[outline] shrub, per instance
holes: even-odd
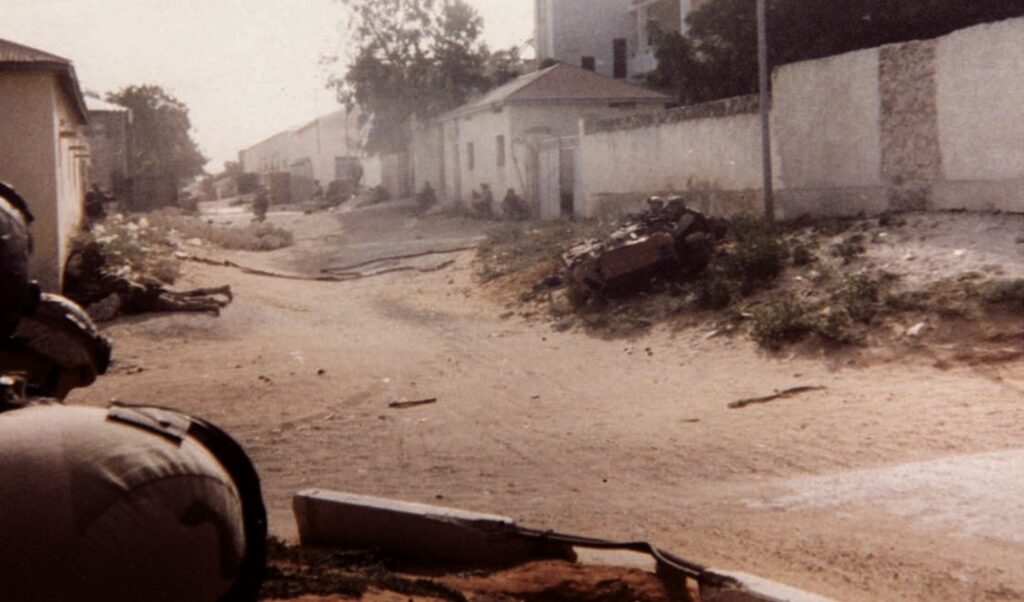
[[[284,248],[294,244],[294,238],[291,232],[268,222],[254,223],[239,227],[210,224],[196,217],[183,215],[173,209],[165,209],[149,214],[149,219],[159,228],[176,231],[183,239],[199,238],[226,249],[256,251],[269,251]]]
[[[718,270],[709,270],[704,273],[703,277],[696,282],[695,287],[696,296],[695,303],[701,309],[715,310],[727,308],[732,303],[732,292],[728,282]]]
[[[883,278],[875,277],[865,274],[856,274],[849,279],[832,297],[833,304],[846,312],[851,319],[868,325],[877,313],[882,296],[885,289]]]
[[[814,262],[817,258],[810,246],[807,243],[801,242],[793,246],[791,252],[791,261],[794,266],[799,267],[807,266]]]
[[[985,282],[979,286],[979,291],[981,298],[985,303],[992,304],[1002,304],[1015,306],[1019,309],[1024,310],[1024,279],[1016,279],[1014,280],[996,280]]]
[[[723,262],[726,275],[737,283],[740,291],[745,296],[770,285],[784,271],[787,248],[778,231],[772,223],[760,219],[742,218],[733,221],[731,225],[735,243],[734,249],[724,257]]]
[[[154,280],[172,285],[180,274],[180,267],[177,260],[169,256],[168,250],[172,245],[167,241],[166,230],[154,225],[144,216],[126,217],[120,214],[115,214],[100,222],[93,224],[90,229],[81,231],[72,241],[71,255],[81,251],[90,245],[97,245],[103,257],[104,271],[111,275],[138,281]]]
[[[834,256],[842,259],[844,265],[851,263],[856,258],[866,252],[866,248],[864,244],[864,234],[858,233],[844,239],[833,246],[831,253]]]
[[[814,330],[813,320],[809,316],[809,308],[804,304],[794,301],[785,300],[761,307],[754,311],[752,337],[762,346],[776,351],[785,343],[798,341]]]
[[[858,343],[860,339],[853,330],[853,321],[850,314],[845,307],[830,307],[816,316],[813,325],[813,331],[818,337],[828,343],[836,345],[846,345]]]

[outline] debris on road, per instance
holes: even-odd
[[[404,401],[396,401],[388,403],[388,407],[394,409],[403,409],[436,403],[439,400],[436,398],[426,398],[428,399]]]
[[[767,403],[775,400],[789,398],[805,393],[816,391],[825,390],[824,386],[798,386],[780,391],[771,395],[759,397],[743,399],[729,403],[727,408],[734,409],[739,409],[749,405]]]
[[[667,200],[651,197],[648,211],[628,217],[620,227],[603,240],[589,240],[575,246],[562,256],[567,269],[569,284],[577,298],[584,299],[609,292],[626,292],[641,288],[659,274],[672,279],[697,274],[707,266],[711,256],[711,228],[708,221],[701,213],[687,208],[682,197],[672,197]]]
[[[442,254],[449,254],[476,249],[478,244],[471,244],[445,249],[430,250],[419,252],[395,255],[385,256],[350,264],[325,268],[320,271],[323,273],[347,273],[358,268],[364,268],[375,264],[424,257],[431,255]]]

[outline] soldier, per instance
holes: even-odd
[[[106,215],[105,203],[107,202],[108,198],[100,189],[96,183],[92,183],[90,190],[85,194],[85,204],[84,209],[86,217],[91,221],[98,221],[103,219]]]
[[[12,334],[21,316],[29,312],[38,302],[40,295],[38,286],[29,280],[28,269],[28,256],[31,249],[31,242],[28,231],[28,226],[34,219],[24,199],[7,184],[0,182],[0,269],[0,331],[0,338],[5,338]]]
[[[26,222],[31,218],[23,199],[4,184],[0,189],[0,350],[0,434],[0,601],[256,600],[265,559],[266,516],[256,473],[240,445],[212,424],[170,410],[119,405],[110,408],[72,407],[27,395],[20,379],[27,373],[38,395],[53,395],[85,382],[80,371],[87,367],[94,376],[105,369],[110,350],[97,341],[102,339],[81,309],[60,297],[46,297],[37,310],[27,268],[29,245]]]
[[[253,211],[255,221],[262,223],[266,218],[269,207],[269,199],[265,187],[260,186],[253,202]]]

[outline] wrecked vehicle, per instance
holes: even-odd
[[[566,281],[573,298],[581,303],[592,297],[633,291],[647,286],[655,278],[677,279],[698,274],[705,268],[710,260],[712,247],[712,233],[710,223],[702,213],[686,207],[683,197],[672,197],[665,199],[650,197],[647,211],[627,217],[619,228],[603,240],[588,240],[572,247],[562,257],[566,270]]]

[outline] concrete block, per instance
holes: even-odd
[[[701,597],[704,602],[836,602],[829,599],[755,576],[739,572],[717,570],[711,569],[710,573],[731,578],[738,583],[738,587],[722,589],[717,591],[706,591],[701,588]]]
[[[405,559],[473,566],[497,566],[513,564],[533,559],[554,557],[573,558],[572,547],[553,544],[520,535],[513,520],[506,517],[437,506],[314,489],[299,492],[292,500],[301,543],[305,545],[327,545],[380,550]]]

